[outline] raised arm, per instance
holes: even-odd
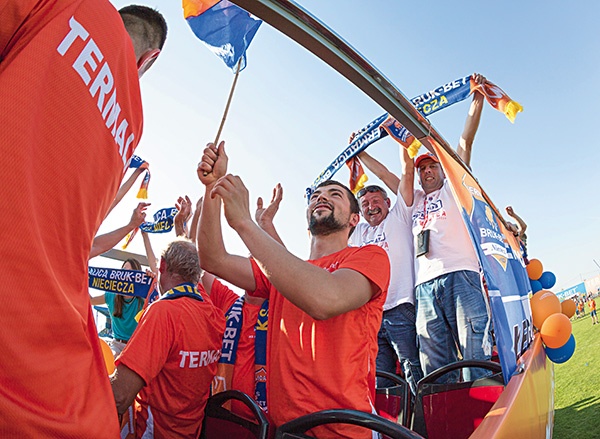
[[[257,223],[265,232],[282,245],[285,245],[275,228],[273,221],[282,200],[283,194],[283,190],[281,184],[278,183],[274,189],[271,201],[267,207],[263,207],[263,200],[260,196],[257,201],[257,208],[255,214],[255,219]]]
[[[389,171],[387,167],[367,153],[368,152],[364,151],[360,153],[359,152],[358,157],[368,170],[378,177],[394,194],[397,194],[400,182],[400,178],[390,171]]]
[[[224,142],[220,142],[218,151],[213,144],[209,144],[205,150],[197,171],[199,179],[205,186],[205,192],[199,224],[197,239],[197,245],[201,268],[247,291],[255,291],[256,285],[251,264],[248,258],[230,254],[226,251],[223,240],[221,225],[221,201],[219,197],[210,196],[218,178],[224,175],[227,169],[228,158],[224,148]]]
[[[202,211],[203,197],[200,197],[196,204],[196,208],[193,214],[191,225],[189,231],[189,238],[192,242],[196,242],[197,238],[199,223],[200,216]]]
[[[473,99],[470,106],[463,132],[459,141],[457,152],[465,164],[470,168],[471,153],[475,135],[479,126],[482,111],[484,102],[484,95],[476,89],[473,93]],[[486,78],[480,74],[474,74],[474,79],[477,84],[482,84],[486,82]]]
[[[148,261],[148,265],[151,271],[156,274],[158,273],[157,259],[153,250],[148,233],[141,231],[144,244],[146,254]]]
[[[217,195],[223,199],[226,217],[229,224],[239,235],[267,277],[276,289],[291,302],[315,319],[322,320],[334,317],[358,308],[368,302],[379,289],[369,279],[357,271],[349,269],[339,269],[332,273],[298,258],[270,237],[252,221],[249,209],[248,192],[239,177],[228,175],[218,180],[211,195]],[[327,199],[320,194],[317,202],[313,197],[311,202],[318,214],[323,214],[336,201]],[[331,198],[348,196],[341,190],[331,192]],[[342,247],[336,244],[334,252],[344,247],[342,238]],[[358,213],[352,220],[355,224],[359,221]],[[330,238],[325,237],[326,242]]]
[[[412,206],[414,199],[414,159],[410,157],[406,148],[400,148],[400,154],[402,173],[402,177],[399,184],[399,191],[407,207],[408,206]]]
[[[174,225],[176,236],[183,236],[189,239],[189,231],[187,228],[187,224],[191,216],[192,212],[192,205],[191,201],[188,196],[183,197],[179,197],[175,205],[178,211],[174,218]]]
[[[89,257],[90,259],[103,253],[113,248],[117,244],[130,232],[136,228],[145,221],[146,215],[146,210],[150,203],[145,203],[141,202],[134,210],[130,220],[128,224],[111,232],[101,235],[95,237],[92,246]]]
[[[527,228],[527,225],[521,217],[517,214],[516,214],[511,206],[507,206],[506,209],[507,214],[516,220],[518,224],[519,228],[519,236],[521,236],[522,237],[525,232]]]
[[[116,196],[107,213],[107,216],[111,212],[118,203],[122,200],[125,195],[131,188],[137,179],[145,170],[149,168],[149,164],[145,161],[140,167],[136,168],[130,176],[121,186],[118,191]]]

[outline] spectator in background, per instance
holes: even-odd
[[[144,303],[144,299],[140,297],[127,297],[123,295],[106,292],[104,294],[90,298],[92,305],[101,305],[106,303],[109,311],[113,338],[108,343],[114,356],[117,357],[125,347],[137,326],[136,316],[142,308]],[[129,270],[136,270],[141,271],[142,267],[140,263],[137,259],[132,258],[125,260],[121,268]]]
[[[528,263],[527,246],[527,236],[525,232],[527,228],[527,225],[521,217],[514,212],[512,206],[507,206],[506,209],[507,214],[516,220],[517,224],[511,222],[507,222],[507,227],[509,231],[513,233],[519,243],[521,250],[522,255],[526,263]]]
[[[596,309],[596,304],[595,299],[593,299],[590,294],[588,302],[588,306],[590,310],[590,314],[592,321],[593,325],[594,325],[599,322],[598,321]]]

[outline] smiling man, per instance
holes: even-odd
[[[388,252],[391,267],[390,284],[386,301],[383,307],[383,316],[378,338],[377,370],[396,373],[396,362],[399,361],[403,372],[413,394],[416,394],[416,384],[423,376],[419,358],[415,322],[414,273],[413,263],[414,257],[410,216],[396,203],[391,208],[391,202],[383,188],[371,184],[360,190],[357,195],[362,215],[366,222],[358,224],[350,239],[351,244],[357,246],[372,244],[378,245]],[[403,190],[413,191],[413,185],[405,182],[413,179],[412,168],[403,170],[406,175],[402,181],[380,163],[364,153],[360,155],[361,161],[400,197]],[[385,387],[394,384],[386,380],[378,379],[378,387]],[[409,159],[406,150],[402,148],[404,156],[403,165],[406,169]]]
[[[348,188],[335,181],[325,181],[312,194],[307,211],[307,218],[311,235],[310,261],[304,261],[294,256],[253,222],[249,211],[248,192],[239,177],[226,174],[227,160],[222,143],[218,150],[210,143],[198,168],[198,176],[206,188],[198,238],[198,247],[202,268],[246,290],[248,294],[269,299],[268,359],[269,369],[268,397],[270,414],[275,424],[279,425],[303,415],[326,409],[343,408],[372,412],[374,408],[376,339],[389,280],[389,261],[385,251],[376,246],[347,247],[348,238],[359,220],[359,206]],[[221,199],[224,205],[226,218],[229,224],[240,236],[253,256],[249,259],[227,253],[223,244],[220,220]],[[315,437],[367,438],[372,434],[364,429],[351,426],[334,426],[315,429]]]
[[[453,197],[450,185],[446,179],[438,158],[428,152],[418,157],[414,162],[422,190],[406,190],[401,193],[404,203],[400,203],[405,213],[412,216],[412,230],[415,242],[417,315],[416,320],[421,362],[425,375],[460,358],[484,360],[491,358],[491,321],[479,272],[479,262],[458,206]],[[480,92],[475,92],[457,152],[465,164],[469,166],[473,141],[480,119],[484,96]],[[470,374],[470,378],[476,378],[482,373],[481,369],[474,369]],[[407,178],[403,171],[402,179],[409,186],[413,184],[413,177]],[[476,81],[480,84],[486,81],[482,75],[476,75]],[[407,168],[410,174],[411,160]]]

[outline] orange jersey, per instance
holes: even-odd
[[[268,390],[269,413],[277,426],[300,416],[327,409],[354,409],[370,413],[374,412],[375,378],[375,360],[378,348],[377,337],[381,322],[383,305],[386,299],[390,271],[389,260],[386,251],[372,244],[362,247],[349,247],[328,256],[307,262],[332,272],[344,268],[359,272],[369,279],[378,289],[369,302],[357,309],[326,320],[320,321],[313,319],[282,296],[272,285],[255,262],[251,259],[257,287],[253,295],[270,298],[268,346],[268,369],[269,373]],[[345,437],[350,438],[371,437],[371,433],[361,428],[349,426],[316,429],[315,435],[320,438],[331,437]]]
[[[7,0],[0,7],[0,191],[0,228],[3,232],[0,247],[1,268],[0,305],[0,348],[0,432],[3,437],[115,438],[119,431],[116,408],[106,371],[91,310],[87,282],[87,266],[92,241],[118,189],[126,163],[138,142],[142,127],[141,99],[134,50],[119,14],[108,0]]]
[[[171,300],[159,300],[150,305],[142,317],[131,339],[116,362],[126,366],[138,374],[147,385],[137,395],[136,437],[142,437],[146,429],[153,428],[155,438],[199,438],[205,407],[210,391],[210,385],[217,369],[225,323],[222,312],[207,301],[201,301],[191,298],[183,297]]]
[[[235,361],[234,370],[231,387],[232,389],[241,391],[254,398],[255,390],[255,327],[260,309],[259,305],[250,304],[245,302],[242,308],[242,330],[239,339]],[[215,278],[212,285],[210,297],[216,307],[222,310],[223,314],[227,312],[240,296]],[[232,411],[241,415],[249,416],[250,412],[245,405],[236,401],[232,401]]]
[[[596,303],[594,299],[590,299],[588,302],[588,305],[591,311],[596,310]]]

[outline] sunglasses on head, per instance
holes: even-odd
[[[359,199],[364,196],[367,192],[371,193],[378,192],[382,193],[383,197],[387,199],[387,194],[385,190],[382,188],[376,185],[371,185],[365,187],[358,191],[357,196],[358,200]]]

